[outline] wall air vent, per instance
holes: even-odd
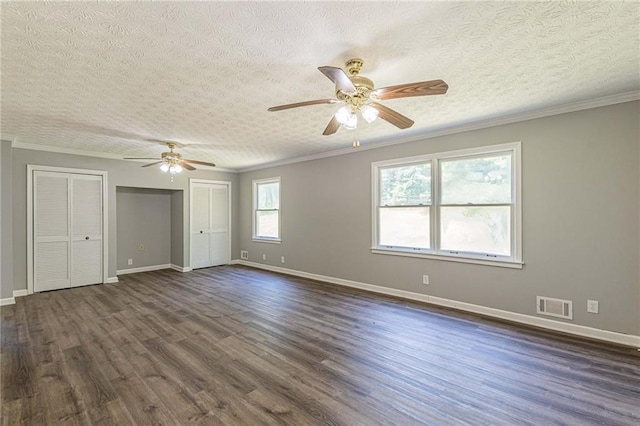
[[[573,310],[572,301],[539,296],[537,296],[537,313],[540,314],[568,319],[573,319]]]

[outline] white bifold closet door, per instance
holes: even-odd
[[[34,281],[34,291],[37,292],[100,283],[104,280],[102,270],[103,265],[102,240],[103,219],[102,196],[102,176],[39,171],[34,171],[33,190],[34,251],[33,255]]]
[[[193,269],[226,264],[229,260],[229,186],[222,184],[191,183],[191,265]]]

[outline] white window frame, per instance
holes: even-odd
[[[252,222],[252,237],[253,241],[277,244],[281,244],[282,240],[281,215],[282,204],[281,201],[282,189],[280,176],[275,177],[253,180],[252,183],[252,197],[253,201]],[[258,186],[262,184],[269,184],[272,183],[278,183],[279,189],[279,205],[277,210],[278,214],[278,237],[274,238],[261,236],[256,235],[257,227],[258,197]]]
[[[523,265],[522,256],[522,201],[521,178],[521,142],[513,142],[504,144],[422,155],[376,162],[372,163],[372,242],[371,253],[380,254],[424,258],[502,267],[521,269]],[[497,256],[486,254],[440,250],[440,227],[441,189],[441,161],[455,159],[466,159],[506,153],[512,155],[511,177],[512,181],[511,237],[511,256]],[[422,163],[431,162],[431,194],[432,202],[430,212],[430,228],[431,234],[430,249],[382,246],[378,244],[379,228],[379,187],[380,169]]]

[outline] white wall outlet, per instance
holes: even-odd
[[[244,260],[248,260],[249,256],[248,255],[248,251],[244,250],[241,250],[240,253],[240,258]]]
[[[262,260],[265,261],[267,259],[266,254],[263,253],[262,256]]]
[[[430,283],[429,279],[429,275],[423,275],[423,284],[425,285],[429,285]]]
[[[139,251],[144,251],[144,244],[140,244],[139,247]]]
[[[133,259],[128,259],[128,265],[133,265]]]
[[[599,313],[599,302],[595,300],[587,300],[587,312],[592,313]]]
[[[285,257],[283,256],[281,256],[281,263],[285,263]]]

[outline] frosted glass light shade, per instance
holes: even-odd
[[[352,113],[348,118],[346,122],[343,123],[343,126],[348,129],[355,129],[357,126],[357,115]]]
[[[352,114],[351,109],[348,105],[345,105],[342,107],[336,112],[335,117],[337,121],[341,124],[345,124],[349,119]]]
[[[169,173],[174,174],[179,173],[182,171],[182,167],[181,166],[176,164],[177,165],[173,165],[169,166],[168,171],[169,169]]]
[[[168,172],[169,170],[169,165],[166,163],[165,163],[161,165],[160,168],[163,172]]]
[[[374,108],[367,105],[365,105],[360,109],[363,118],[368,122],[366,123],[371,123],[377,119],[378,115],[378,110]]]

